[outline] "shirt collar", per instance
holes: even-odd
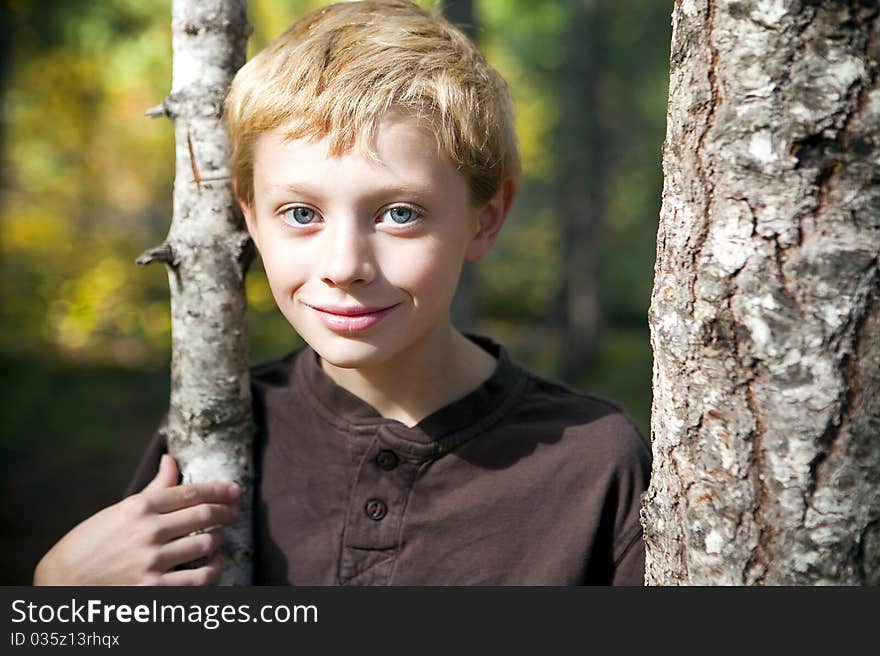
[[[489,338],[476,335],[466,336],[497,359],[496,369],[486,381],[463,397],[437,410],[411,428],[397,420],[382,417],[376,409],[332,380],[321,367],[316,352],[308,346],[302,349],[295,360],[290,392],[307,401],[319,415],[338,428],[356,433],[373,433],[381,431],[385,439],[396,443],[397,448],[415,456],[430,457],[444,453],[494,425],[512,408],[525,386],[528,376],[523,369],[511,361],[505,349]]]

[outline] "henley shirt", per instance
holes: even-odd
[[[322,369],[317,354],[308,346],[251,369],[254,417],[254,583],[258,585],[643,585],[645,551],[639,519],[640,496],[650,482],[651,454],[646,442],[621,406],[535,375],[511,361],[505,349],[485,337],[469,336],[498,360],[495,372],[481,386],[410,427],[380,415],[373,407],[335,383]],[[160,427],[146,451],[126,494],[141,491],[154,476],[167,445]]]

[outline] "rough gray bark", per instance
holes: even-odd
[[[876,1],[760,0],[737,2],[677,0],[674,10],[667,134],[664,152],[665,179],[650,318],[654,354],[653,477],[643,505],[648,584],[880,584],[880,167],[880,91],[878,87],[878,5]]]
[[[451,316],[452,322],[459,330],[470,331],[475,328],[476,318],[476,294],[477,278],[470,263],[465,262],[462,269],[459,284],[456,290],[451,309]],[[445,18],[454,24],[477,43],[477,33],[473,8],[473,0],[443,0],[443,13]]]
[[[568,25],[566,33],[566,56],[560,71],[562,110],[557,132],[561,179],[558,207],[561,221],[563,273],[556,314],[559,324],[561,349],[560,376],[567,382],[577,385],[594,360],[599,337],[601,314],[598,292],[598,238],[603,224],[606,205],[608,143],[602,114],[601,81],[603,63],[609,55],[606,34],[608,27],[608,8],[606,0],[568,0]]]
[[[174,0],[172,4],[173,60],[173,89],[162,105],[147,113],[170,116],[175,123],[176,159],[173,220],[166,242],[138,258],[142,265],[159,259],[167,264],[171,296],[172,336],[172,387],[166,435],[170,451],[179,464],[185,483],[222,480],[236,481],[242,486],[241,521],[225,530],[223,547],[224,564],[220,585],[246,585],[252,583],[252,537],[251,522],[252,473],[251,444],[253,435],[244,277],[253,251],[236,206],[228,165],[229,143],[221,117],[223,101],[232,78],[245,60],[246,41],[250,32],[243,0]]]

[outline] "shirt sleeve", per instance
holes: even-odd
[[[627,456],[619,468],[617,477],[615,524],[615,537],[612,553],[612,567],[610,584],[618,586],[643,586],[645,573],[645,546],[640,518],[641,499],[649,484],[651,472],[651,452],[646,441],[630,418],[624,415],[631,430],[623,432],[626,436],[624,440],[630,442]]]
[[[626,548],[613,567],[610,585],[617,586],[643,586],[645,575],[645,545],[641,530],[639,530],[631,541],[630,545]]]
[[[142,491],[155,476],[158,471],[159,463],[162,455],[168,451],[164,429],[167,421],[167,414],[150,441],[127,487],[123,496],[126,497]]]

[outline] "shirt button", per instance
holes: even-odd
[[[368,517],[373,520],[378,521],[385,517],[387,513],[387,506],[385,502],[378,498],[368,499],[365,505],[365,511]]]
[[[379,451],[376,457],[376,462],[380,468],[386,471],[392,470],[399,464],[399,457],[391,450],[384,449]]]

